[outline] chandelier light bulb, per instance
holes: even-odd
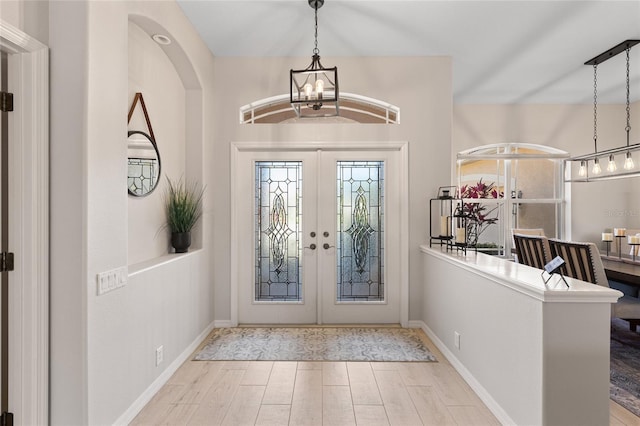
[[[613,154],[611,154],[610,156],[609,154],[609,159],[607,167],[607,171],[610,172],[614,172],[617,170],[617,166],[615,162],[615,159]]]
[[[602,171],[601,167],[599,163],[599,159],[597,158],[594,159],[594,164],[592,169],[592,173],[595,175],[599,175]]]
[[[306,83],[303,88],[304,90],[305,96],[307,100],[311,98],[311,96],[313,88],[311,84],[310,83]]]
[[[587,170],[586,163],[583,159],[580,163],[580,166],[578,171],[578,175],[581,177],[585,177],[587,173]]]
[[[623,168],[626,170],[631,170],[635,168],[634,162],[632,157],[631,152],[628,151],[626,154],[626,157]]]

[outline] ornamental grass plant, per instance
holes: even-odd
[[[183,233],[190,232],[202,215],[202,201],[205,187],[200,188],[196,182],[187,183],[181,178],[177,181],[173,181],[168,177],[168,186],[165,192],[165,204],[167,220],[167,226],[172,233]]]

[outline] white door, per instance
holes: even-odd
[[[9,411],[8,404],[8,355],[9,351],[8,344],[8,335],[9,331],[8,316],[8,296],[9,276],[8,272],[0,272],[0,415],[4,415],[4,413]],[[0,252],[8,251],[7,219],[8,213],[8,172],[7,168],[8,162],[8,143],[7,112],[0,112],[0,159]],[[7,56],[5,52],[0,52],[0,91],[7,91]]]
[[[237,272],[238,322],[244,324],[400,323],[400,240],[401,172],[399,151],[319,150],[315,151],[239,151],[236,159],[235,178],[236,252]]]
[[[13,424],[48,424],[49,400],[48,362],[49,328],[49,206],[49,74],[48,47],[0,19],[0,51],[7,54],[2,62],[1,79],[6,90],[14,93],[14,111],[3,116],[2,121],[5,136],[2,168],[6,182],[2,189],[5,229],[2,233],[5,249],[15,253],[15,269],[5,274],[9,280],[4,282],[2,325],[9,337],[2,342],[4,388],[0,398],[2,408],[13,414]],[[8,422],[8,415],[2,421]]]

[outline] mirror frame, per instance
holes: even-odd
[[[155,151],[157,157],[158,163],[158,170],[157,179],[154,186],[146,193],[142,194],[137,194],[131,191],[127,185],[128,195],[136,197],[144,197],[154,192],[158,185],[160,181],[161,177],[162,165],[160,153],[157,146],[155,139],[148,134],[142,131],[134,130],[129,130],[127,138],[135,134],[139,134],[147,138],[152,145]],[[127,154],[127,160],[129,160],[129,156]]]

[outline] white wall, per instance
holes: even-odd
[[[49,27],[51,54],[51,179],[52,183],[51,250],[51,424],[110,424],[120,417],[140,395],[213,321],[212,278],[208,259],[212,251],[210,233],[211,223],[203,223],[200,250],[168,263],[153,261],[130,278],[126,286],[102,296],[96,295],[96,275],[101,272],[129,265],[129,200],[126,189],[126,118],[130,103],[128,48],[130,18],[146,19],[172,37],[180,54],[176,66],[186,89],[183,102],[185,110],[197,110],[197,117],[185,119],[185,162],[189,163],[188,177],[198,177],[206,184],[209,176],[203,166],[213,134],[212,122],[201,117],[211,114],[213,102],[213,57],[174,2],[90,2],[56,1],[49,4]],[[155,368],[155,348],[164,345],[164,363]],[[152,100],[151,114],[158,110]]]
[[[516,142],[540,144],[562,149],[575,156],[594,152],[593,135],[593,105],[454,105],[452,146],[453,158],[457,152],[477,146],[505,142]],[[640,202],[637,191],[640,177],[623,180],[570,184],[571,208],[571,227],[569,231],[572,239],[600,243],[600,235],[604,228],[621,227],[640,228]],[[622,146],[626,144],[625,122],[626,116],[624,105],[598,105],[598,151]],[[631,144],[640,142],[640,102],[635,102],[631,107]]]
[[[428,198],[436,194],[438,186],[446,184],[451,171],[450,133],[451,119],[451,60],[445,57],[389,58],[323,58],[323,64],[338,66],[341,90],[376,98],[398,106],[401,110],[401,125],[361,124],[274,124],[238,125],[238,108],[255,100],[289,92],[289,69],[304,66],[311,58],[215,58],[215,87],[217,102],[214,117],[216,130],[214,158],[221,159],[215,163],[215,202],[213,208],[216,249],[213,266],[216,276],[215,310],[217,321],[227,321],[231,319],[229,253],[225,249],[230,246],[229,214],[230,195],[229,145],[233,141],[334,141],[409,141],[409,147],[409,277],[410,295],[409,318],[421,319],[420,253],[418,246],[427,240]]]
[[[49,17],[49,0],[31,0],[27,1],[19,0],[3,0],[0,4],[0,19],[5,21],[46,45],[48,44],[48,35],[49,29],[48,25]]]
[[[51,50],[50,64],[50,237],[50,420],[52,424],[82,424],[87,422],[87,297],[88,285],[86,271],[87,236],[86,161],[86,125],[88,42],[87,3],[56,2],[51,4],[49,45]]]

